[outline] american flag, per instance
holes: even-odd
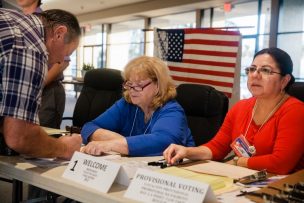
[[[230,99],[235,92],[239,97],[239,59],[238,55],[240,46],[241,34],[237,31],[228,31],[216,29],[154,29],[154,56],[156,56],[167,62],[172,77],[177,85],[183,83],[195,83],[208,85],[212,86],[218,90],[224,92]]]

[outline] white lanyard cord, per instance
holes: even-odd
[[[138,108],[137,106],[134,118],[132,125],[131,132],[130,130],[129,136],[129,138],[132,134],[135,122],[137,116]]]
[[[287,93],[286,95],[285,93],[282,98],[280,100],[276,105],[273,110],[269,113],[259,128],[257,132],[257,134],[260,130],[268,120],[281,105],[288,97]],[[250,126],[254,116],[257,106],[257,99],[256,101],[253,109],[251,118],[246,130],[244,137],[246,137],[249,129],[249,125]]]
[[[131,130],[129,134],[129,137],[133,135],[132,134],[134,127],[137,115],[138,110],[138,106],[135,113],[135,116],[133,121]],[[148,125],[143,134],[147,134],[146,133],[152,122],[153,117],[154,113],[154,111],[151,116],[151,118]]]

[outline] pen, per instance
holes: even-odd
[[[177,162],[173,164],[168,164],[166,160],[164,159],[163,159],[156,161],[148,162],[148,165],[153,166],[158,166],[162,169],[167,167],[177,165],[183,162],[183,159],[182,159]]]
[[[70,134],[71,135],[74,133],[80,134],[81,130],[81,128],[76,126],[66,126],[66,132],[67,130]]]

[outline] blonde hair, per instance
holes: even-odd
[[[136,75],[144,78],[145,77],[150,78],[154,82],[158,83],[158,92],[153,99],[151,105],[152,108],[156,109],[166,103],[167,101],[176,97],[176,88],[170,75],[169,74],[169,70],[166,64],[158,58],[145,56],[140,56],[130,61],[125,67],[122,75],[125,81],[128,81],[132,75]],[[123,95],[127,102],[131,103],[130,94],[129,96],[129,91],[124,91]]]

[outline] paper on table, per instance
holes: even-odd
[[[38,167],[47,168],[58,167],[56,166],[66,165],[70,162],[65,160],[53,158],[36,158],[28,157],[24,157],[25,161],[30,163]]]
[[[159,169],[159,167],[151,166],[148,165],[148,161],[155,161],[162,157],[131,157],[133,158],[128,157],[124,157],[117,153],[113,152],[110,152],[102,156],[99,157],[108,161],[115,162],[121,164],[121,168],[117,177],[115,181],[120,184],[123,185],[128,186],[131,180],[139,168],[151,170],[155,170]]]
[[[258,171],[246,168],[228,164],[219,162],[211,161],[207,161],[204,163],[202,163],[189,166],[182,168],[196,172],[214,175],[224,176],[229,177],[234,179],[238,179],[243,177],[246,176],[251,175],[257,172],[259,172]]]
[[[205,174],[197,173],[187,170],[175,167],[167,167],[167,168],[159,170],[158,171],[158,172],[167,174],[175,176],[193,180],[206,183],[210,185],[213,191],[218,190],[216,189],[224,188],[225,186],[225,181],[227,181],[227,178],[225,177],[211,175]],[[232,183],[232,178],[231,181]]]
[[[106,160],[116,162],[121,164],[121,165],[125,170],[127,174],[130,179],[133,178],[133,177],[136,172],[138,168],[150,169],[151,170],[159,169],[159,167],[151,166],[150,167],[147,163],[147,161],[143,161],[143,159],[137,160],[139,159],[133,158],[132,159],[125,157],[121,157],[121,155],[113,153],[114,154],[110,154],[110,153],[104,156],[101,156],[101,158]]]
[[[47,127],[42,127],[46,132],[48,135],[60,134],[64,134],[69,132],[68,131],[60,129],[49,128]]]

